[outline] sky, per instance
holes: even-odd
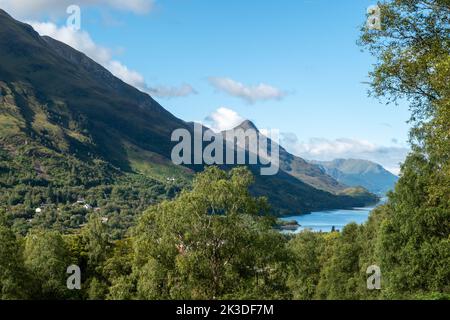
[[[260,129],[278,129],[281,133],[281,144],[293,153],[307,159],[330,160],[337,158],[360,158],[375,161],[396,174],[408,151],[409,112],[406,102],[391,106],[368,95],[368,74],[376,60],[356,45],[361,26],[365,23],[367,8],[377,2],[373,0],[225,0],[0,0],[0,7],[17,19],[29,23],[42,35],[49,35],[85,53],[124,81],[151,95],[165,108],[183,120],[201,122],[216,130],[230,129],[245,119],[253,121]],[[80,8],[80,30],[67,27],[67,8],[77,4]]]

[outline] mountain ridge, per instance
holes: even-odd
[[[280,169],[303,182],[317,189],[336,194],[343,192],[348,187],[340,183],[332,177],[324,172],[322,168],[288,152],[283,146],[277,144],[279,148],[280,162]],[[256,134],[260,136],[264,136],[252,121],[246,120],[231,130],[223,131],[221,134],[225,136],[229,133],[239,129],[248,130],[255,130]],[[242,148],[246,148],[242,145],[238,146]],[[272,143],[275,143],[271,140]]]
[[[393,190],[394,187],[399,178],[387,170],[379,164],[368,160],[358,159],[335,159],[331,161],[312,161],[312,163],[319,165],[330,175],[340,182],[353,187],[361,186],[374,193],[381,195],[385,195],[388,191]]]

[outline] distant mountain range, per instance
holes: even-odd
[[[331,176],[339,182],[345,185],[353,187],[361,186],[374,193],[380,195],[384,195],[389,191],[393,189],[398,180],[398,177],[385,169],[380,165],[367,160],[353,159],[337,159],[335,160],[326,162],[314,161],[312,163],[317,165],[322,168],[325,173]]]
[[[2,206],[12,207],[36,202],[37,193],[52,193],[48,197],[43,195],[38,199],[57,199],[61,201],[68,201],[67,197],[74,197],[73,187],[86,194],[95,189],[97,194],[100,189],[108,190],[133,176],[132,186],[125,185],[120,193],[132,197],[134,191],[147,187],[152,180],[162,185],[169,181],[191,180],[195,172],[202,170],[204,166],[176,166],[171,161],[171,152],[175,143],[170,140],[173,131],[182,128],[192,132],[193,125],[175,117],[148,95],[121,81],[104,68],[80,52],[52,38],[39,36],[29,25],[17,21],[0,9],[0,189]],[[319,167],[289,153],[281,147],[281,169],[276,176],[259,176],[259,165],[249,166],[255,174],[256,183],[252,191],[255,195],[266,196],[277,214],[303,213],[318,210],[362,206],[375,202],[377,198],[365,190],[350,189]],[[242,126],[253,126],[249,121]]]

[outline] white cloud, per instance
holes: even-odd
[[[70,27],[66,26],[59,27],[51,22],[29,22],[36,31],[41,35],[47,35],[70,46],[83,53],[110,71],[114,76],[144,92],[154,96],[162,98],[181,97],[196,93],[194,89],[189,85],[183,85],[179,87],[168,87],[162,86],[152,87],[147,85],[143,76],[135,70],[132,70],[119,61],[114,59],[111,51],[107,48],[97,45],[86,31],[81,30],[77,31]]]
[[[210,77],[209,80],[210,84],[218,90],[226,93],[232,96],[237,97],[243,99],[249,103],[254,103],[258,101],[275,100],[279,100],[283,99],[286,95],[286,93],[279,89],[274,87],[267,84],[262,83],[254,86],[247,86],[230,78]]]
[[[154,96],[166,98],[177,97],[182,97],[187,96],[193,94],[197,94],[197,92],[191,85],[187,84],[182,85],[178,87],[162,86],[151,87],[153,88],[148,88],[148,92],[152,95]]]
[[[241,124],[246,120],[242,117],[235,111],[225,107],[221,107],[214,112],[209,115],[205,120],[205,124],[210,128],[216,132],[219,132],[232,129]]]
[[[110,50],[106,48],[96,45],[88,33],[84,31],[76,31],[72,28],[67,26],[59,27],[55,24],[51,22],[27,22],[41,35],[49,36],[59,41],[63,42],[77,50],[82,52],[99,63],[104,65],[112,59]]]
[[[348,138],[343,138],[332,140],[321,138],[313,138],[306,141],[299,141],[296,135],[291,133],[282,133],[282,145],[292,153],[309,160],[327,161],[339,158],[350,159],[348,158],[369,160],[380,164],[395,174],[399,174],[400,170],[400,165],[405,159],[410,149],[398,146],[379,146],[368,141]]]
[[[153,0],[80,0],[73,1],[75,0],[0,0],[0,7],[17,18],[34,18],[42,16],[40,15],[62,16],[66,16],[66,8],[71,5],[75,4],[81,7],[90,6],[95,6],[110,7],[114,9],[127,11],[139,14],[143,14],[147,13],[152,9],[154,2]]]

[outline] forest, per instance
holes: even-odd
[[[450,5],[450,0],[394,0],[380,4],[383,30],[368,30],[364,27],[359,42],[362,48],[373,54],[377,61],[370,74],[371,86],[370,94],[389,104],[402,100],[409,101],[411,113],[410,153],[402,166],[401,175],[394,191],[389,193],[387,203],[377,208],[364,225],[349,224],[341,232],[315,233],[306,230],[296,235],[280,233],[275,227],[276,219],[272,215],[266,198],[253,196],[249,190],[255,179],[247,168],[240,167],[225,171],[212,166],[197,174],[192,185],[171,187],[153,180],[148,180],[148,188],[125,196],[118,186],[107,190],[93,189],[98,194],[114,194],[118,207],[126,207],[126,200],[131,199],[135,207],[144,212],[120,227],[103,219],[101,213],[76,213],[73,208],[46,218],[53,223],[43,221],[26,227],[17,223],[14,214],[2,208],[0,214],[0,299],[81,299],[85,300],[178,299],[400,299],[450,299]],[[19,200],[39,205],[48,198],[66,203],[69,209],[81,191],[74,191],[81,182],[74,182],[71,187],[55,193],[47,185],[34,185],[35,195]],[[94,170],[87,169],[81,174],[82,163],[73,163],[73,179],[96,180],[95,171],[102,182],[97,185],[108,185],[108,176],[102,174],[102,163]],[[379,266],[382,277],[380,290],[367,290],[367,268],[373,265]],[[81,290],[69,290],[66,285],[68,277],[67,267],[77,265],[81,271]],[[60,215],[68,215],[66,220],[83,219],[81,228],[54,224]],[[0,172],[9,172],[12,161],[0,153]],[[2,201],[14,202],[16,197],[22,197],[19,185],[14,194],[2,195]],[[17,184],[18,177],[10,176],[3,184]],[[123,177],[123,185],[133,185],[132,177]],[[25,188],[30,186],[24,177],[19,177]],[[29,161],[25,158],[15,160],[14,165]],[[85,190],[85,198],[97,199]]]

